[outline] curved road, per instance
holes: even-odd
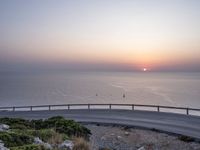
[[[189,116],[185,115],[168,113],[160,112],[141,111],[121,110],[117,110],[91,109],[89,110],[85,109],[81,109],[77,110],[75,109],[73,110],[55,110],[47,111],[49,110],[37,111],[26,111],[4,112],[0,112],[0,117],[19,117],[27,119],[43,119],[58,115],[63,116],[68,119],[72,119],[78,121],[78,122],[95,123],[114,124],[130,126],[137,127],[141,127],[149,129],[156,129],[162,131],[178,134],[184,135],[200,139],[200,117],[196,116]]]

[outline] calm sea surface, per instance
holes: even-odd
[[[0,106],[10,106],[29,105],[52,104],[77,103],[124,103],[147,104],[165,105],[176,106],[180,106],[200,108],[200,73],[147,73],[149,72],[141,73],[133,73],[111,72],[107,73],[103,72],[69,72],[65,73],[50,73],[18,74],[0,74]],[[123,93],[126,96],[123,98]]]

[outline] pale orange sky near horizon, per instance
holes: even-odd
[[[19,62],[24,64],[28,63],[65,64],[71,63],[90,64],[123,64],[138,70],[144,68],[151,70],[170,68],[175,68],[174,70],[181,68],[185,66],[189,69],[194,66],[194,70],[198,70],[200,65],[200,2],[196,0],[186,1],[175,0],[163,1],[154,0],[112,1],[92,1],[88,0],[84,1],[50,1],[45,2],[37,1],[0,1],[0,32],[2,33],[0,39],[0,63],[10,64]]]

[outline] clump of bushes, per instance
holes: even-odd
[[[72,120],[66,120],[65,118],[58,116],[57,117],[53,117],[46,120],[32,120],[31,123],[31,127],[36,129],[37,130],[50,128],[54,128],[56,131],[57,132],[67,134],[69,136],[76,136],[87,137],[91,134],[90,130],[83,126]]]
[[[42,141],[47,142],[49,138],[53,137],[56,133],[57,132],[53,129],[43,129],[39,130],[29,129],[22,130],[18,129],[12,129],[11,131],[15,132],[16,133],[22,133],[26,135],[30,135],[34,137],[39,137]]]
[[[195,139],[187,136],[181,135],[183,136],[179,136],[178,139],[185,142],[194,142],[195,140]]]
[[[20,146],[16,147],[11,147],[10,150],[47,150],[44,146],[40,145],[31,144],[31,145]]]
[[[25,129],[30,128],[30,121],[28,120],[23,119],[19,118],[10,118],[4,117],[6,118],[0,118],[0,123],[6,124],[10,126],[11,129]]]
[[[45,120],[39,119],[41,120],[27,120],[19,118],[0,118],[0,123],[6,124],[10,126],[11,129],[18,129],[23,130],[30,129],[39,130],[46,129],[50,129],[54,128],[56,132],[63,133],[69,136],[76,136],[87,137],[91,134],[90,130],[76,122],[72,120],[67,120],[63,117],[59,116],[55,117],[53,117]]]
[[[34,140],[33,136],[27,135],[27,134],[11,132],[0,132],[0,138],[4,143],[6,147],[11,147],[20,146],[28,144],[32,144],[33,142],[33,138]]]
[[[70,138],[71,137],[83,137],[87,139],[88,139],[90,134],[91,134],[90,130],[78,123],[72,120],[67,120],[63,117],[57,116],[58,117],[53,117],[48,119],[42,120],[43,119],[37,120],[27,120],[19,118],[0,118],[0,124],[6,124],[10,126],[10,130],[7,132],[0,132],[0,140],[4,141],[5,146],[11,148],[11,150],[30,150],[44,150],[44,147],[43,147],[36,145],[32,145],[34,141],[34,137],[39,137],[42,141],[54,144],[62,143],[62,141],[63,141]]]

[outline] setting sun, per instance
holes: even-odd
[[[146,72],[148,70],[145,68],[143,68],[143,71]]]

